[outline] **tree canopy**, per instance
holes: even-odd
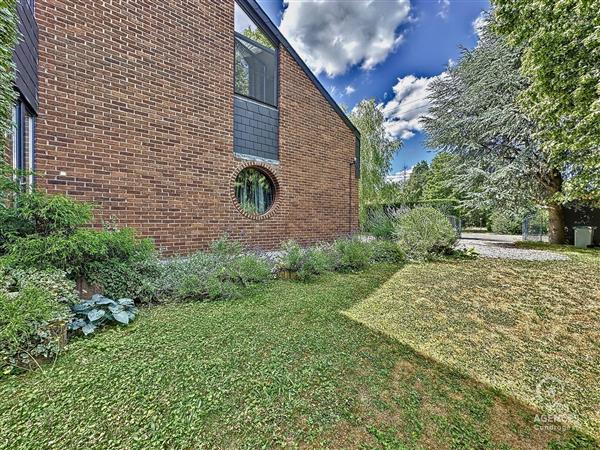
[[[481,30],[480,40],[473,50],[463,49],[459,62],[431,84],[430,91],[431,106],[429,116],[423,119],[429,147],[457,156],[462,166],[458,173],[456,181],[467,194],[463,202],[466,206],[496,208],[521,208],[525,205],[535,203],[548,205],[554,212],[553,240],[561,242],[564,238],[564,227],[561,207],[555,198],[562,190],[562,174],[552,166],[549,156],[543,152],[539,140],[535,137],[536,125],[520,108],[517,97],[528,87],[528,80],[520,73],[521,49],[510,45],[502,38],[492,33],[488,26]]]
[[[508,38],[509,43],[522,49],[520,70],[529,82],[519,97],[519,103],[536,124],[536,136],[556,167],[566,175],[565,185],[561,193],[564,199],[585,201],[600,204],[600,0],[564,0],[560,1],[530,0],[492,0],[494,7],[494,30]]]
[[[258,28],[253,29],[249,26],[242,31],[243,35],[269,48],[273,48],[274,46],[270,39],[266,37],[264,33]]]

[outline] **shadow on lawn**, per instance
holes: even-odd
[[[349,312],[360,300],[340,312],[347,320],[368,330],[375,336],[367,341],[378,342],[378,348],[366,347],[359,350],[369,362],[359,372],[363,385],[372,388],[359,390],[353,420],[340,422],[330,436],[338,447],[353,448],[357,442],[373,445],[385,448],[449,448],[494,449],[499,448],[550,449],[597,449],[600,444],[593,437],[562,422],[559,416],[546,414],[538,409],[506,394],[500,389],[476,380],[460,370],[415,349],[409,345],[353,317]],[[373,373],[373,367],[380,366],[378,373]],[[391,358],[387,365],[381,358]],[[386,288],[384,283],[378,290]]]

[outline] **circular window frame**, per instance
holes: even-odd
[[[238,165],[233,173],[231,177],[231,199],[237,211],[246,218],[259,221],[267,219],[273,216],[278,208],[281,195],[281,188],[274,170],[268,165],[250,161]],[[274,197],[271,207],[264,214],[252,214],[247,212],[243,209],[238,201],[236,194],[235,185],[237,178],[242,171],[247,169],[254,169],[260,172],[270,180],[275,190]]]

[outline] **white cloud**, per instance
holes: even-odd
[[[313,71],[318,74],[324,72],[331,77],[342,74],[350,67],[359,64],[365,70],[371,69],[383,61],[403,41],[403,34],[397,30],[401,24],[409,21],[410,0],[363,0],[343,1],[304,0],[300,1],[284,0],[285,7],[280,28],[283,33]]]
[[[412,173],[414,166],[409,168],[407,167],[402,171],[397,172],[390,175],[386,176],[386,180],[389,184],[390,183],[402,184],[408,181]]]
[[[349,85],[345,87],[345,93],[346,95],[350,95],[356,91],[356,89],[351,85]]]
[[[487,24],[488,20],[488,14],[486,11],[482,11],[478,16],[472,23],[473,29],[476,35],[480,37],[481,37],[481,35],[482,31]]]
[[[428,89],[432,81],[443,75],[443,73],[437,76],[428,78],[426,77],[418,78],[413,75],[409,75],[398,79],[397,84],[393,86],[394,98],[384,103],[379,104],[385,118],[385,125],[386,131],[392,135],[405,140],[409,139],[424,128],[420,120],[428,113],[430,103],[428,97]]]
[[[438,0],[438,4],[442,5],[441,6],[440,11],[436,14],[443,19],[445,19],[448,17],[450,8],[450,0]]]

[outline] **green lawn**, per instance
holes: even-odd
[[[534,428],[535,411],[443,364],[416,353],[407,344],[347,317],[342,311],[359,311],[371,295],[378,296],[406,273],[417,270],[415,266],[399,267],[379,265],[359,274],[329,274],[310,284],[280,281],[256,289],[241,300],[155,307],[143,310],[132,327],[108,330],[91,338],[73,342],[68,352],[44,370],[0,381],[0,447],[5,448],[248,448],[277,447],[356,448],[580,448],[588,441],[578,432]],[[436,271],[440,264],[422,265],[422,270]],[[466,268],[478,263],[462,262],[448,265]],[[404,286],[394,287],[402,300]]]
[[[563,420],[600,439],[600,251],[585,251],[564,247],[523,243],[522,247],[553,249],[569,255],[570,261],[533,262],[480,259],[469,261],[445,261],[423,265],[411,265],[400,271],[372,296],[349,309],[346,313],[349,317],[388,335],[443,364],[461,371],[470,377]]]

